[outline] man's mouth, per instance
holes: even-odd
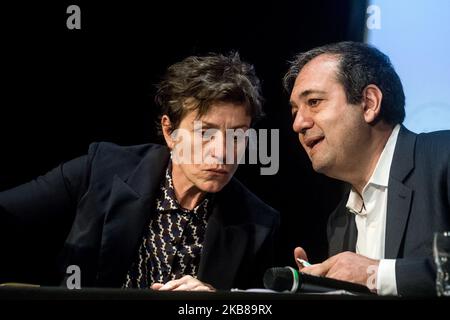
[[[324,140],[324,136],[313,136],[315,137],[311,137],[305,138],[305,144],[308,148],[312,150],[314,147]]]

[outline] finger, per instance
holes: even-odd
[[[186,275],[179,279],[173,280],[170,281],[163,285],[159,290],[173,290],[180,286],[181,285],[186,284],[193,281],[198,281],[198,280],[189,275]]]
[[[162,291],[167,291],[172,290],[176,288],[182,284],[184,283],[180,281],[181,279],[177,280],[172,280],[164,284],[163,286],[158,289]]]
[[[315,264],[301,269],[301,272],[306,273],[312,275],[319,276],[323,276],[325,275],[327,271],[324,267],[322,263],[318,263],[320,264]]]
[[[303,268],[301,271],[312,275],[323,276],[327,276],[330,270],[335,264],[339,258],[339,254],[329,258],[321,263],[315,264],[311,266]]]
[[[173,290],[176,291],[189,291],[194,289],[195,287],[203,285],[204,284],[200,281],[196,279],[190,278],[192,279],[189,279]]]
[[[154,290],[158,290],[165,284],[159,283],[155,283],[153,284],[152,284],[150,288]]]
[[[202,286],[198,286],[192,289],[192,291],[205,291],[212,292],[216,291],[214,289],[204,285],[200,285]]]
[[[185,283],[174,289],[173,291],[212,291],[208,287],[201,282],[199,281],[190,281],[192,282]],[[201,290],[197,290],[197,288],[204,288]]]
[[[196,279],[190,275],[186,275],[184,276],[178,280],[183,280],[186,281],[184,280]]]
[[[182,284],[172,290],[173,291],[188,291],[190,290],[190,286],[186,284]]]
[[[210,285],[190,276],[187,278],[185,278],[185,282],[174,290],[175,291],[205,291],[214,292],[215,288]]]
[[[296,247],[294,250],[294,258],[297,265],[299,269],[300,270],[304,268],[304,266],[296,259],[302,259],[308,261],[307,255],[305,251],[302,247]]]

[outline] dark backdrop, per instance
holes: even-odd
[[[341,197],[343,186],[339,183],[314,172],[293,131],[287,95],[283,90],[281,79],[287,68],[287,62],[294,54],[326,43],[347,40],[363,41],[366,1],[274,1],[267,3],[260,1],[211,1],[149,1],[145,4],[122,1],[113,3],[106,1],[56,1],[52,4],[30,1],[2,6],[1,119],[0,136],[1,142],[0,191],[27,181],[46,172],[60,163],[86,153],[89,143],[96,141],[110,141],[120,144],[135,144],[158,141],[154,123],[156,113],[153,102],[154,88],[167,66],[189,55],[238,50],[243,59],[254,64],[258,75],[262,79],[267,118],[258,124],[258,128],[280,128],[280,170],[276,176],[260,176],[258,165],[244,165],[236,172],[239,179],[266,202],[281,212],[282,223],[278,255],[278,265],[294,265],[292,252],[296,245],[303,245],[314,262],[326,257],[326,219]],[[66,25],[66,7],[75,3],[81,7],[81,30],[67,30]],[[33,252],[30,263],[45,271],[45,253]],[[57,250],[58,245],[51,241],[51,235],[44,235],[49,250]]]

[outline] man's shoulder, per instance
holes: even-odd
[[[414,150],[415,158],[418,161],[424,161],[434,163],[437,161],[447,161],[450,156],[450,130],[436,131],[432,132],[415,134],[404,127],[402,127],[397,144],[396,151],[406,155],[410,154],[410,152]]]
[[[442,164],[443,166],[448,167],[450,160],[450,133],[449,129],[444,131],[437,131],[428,133],[424,133],[418,134],[417,138],[416,147],[416,159],[422,163],[427,163],[434,167],[440,166],[437,164]]]
[[[426,147],[433,148],[437,148],[445,150],[450,151],[450,130],[444,130],[440,131],[436,131],[427,133],[422,133],[418,134],[418,136],[417,140],[420,145]]]

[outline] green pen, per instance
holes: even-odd
[[[303,265],[303,267],[308,267],[312,265],[307,261],[299,258],[298,258],[295,259]]]

